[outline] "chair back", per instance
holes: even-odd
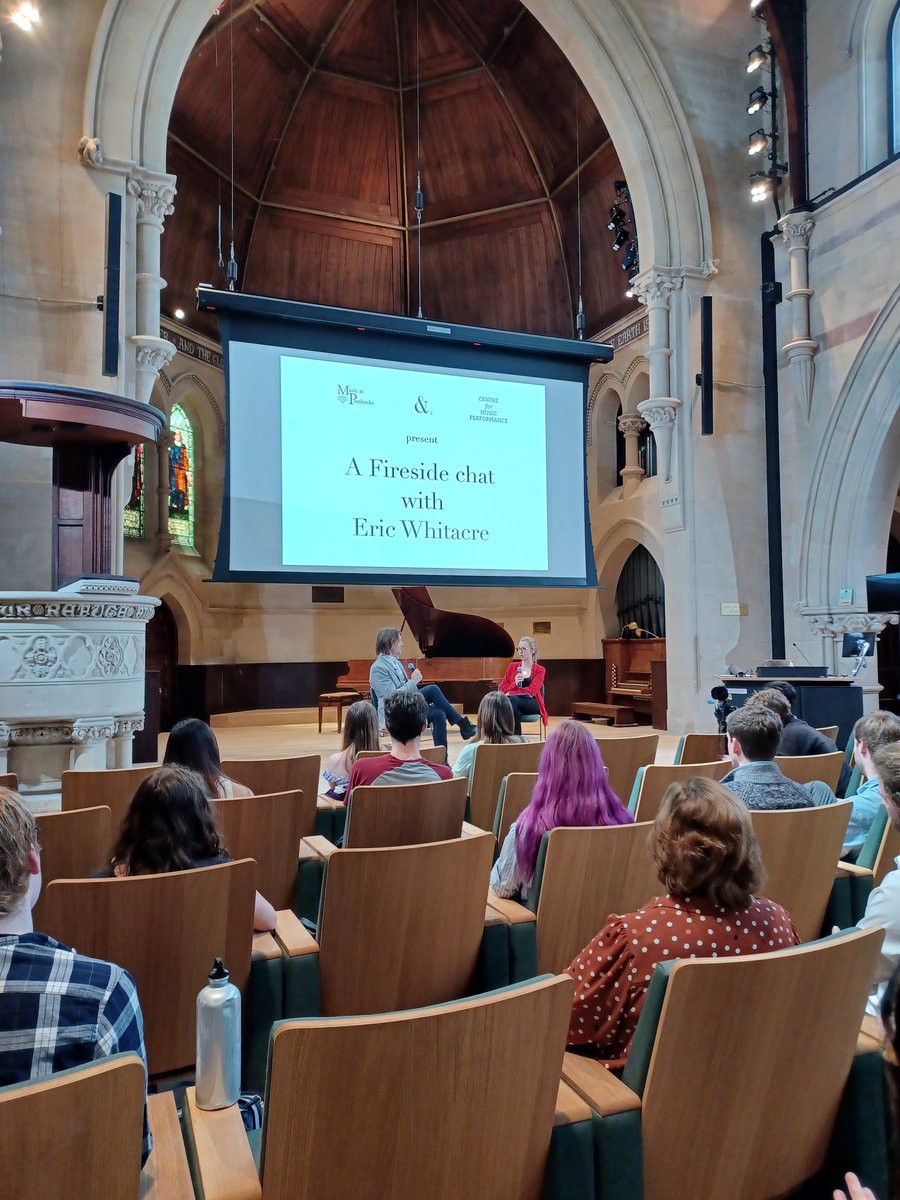
[[[360,1193],[360,1163],[374,1184],[363,1191],[398,1200],[450,1200],[481,1196],[497,1200],[539,1200],[574,988],[569,978],[555,976],[439,1007],[340,1021],[312,1019],[277,1023],[272,1034],[262,1156],[266,1200],[342,1200]]]
[[[307,798],[317,796],[321,767],[321,755],[314,754],[285,758],[235,760],[223,761],[221,765],[223,774],[247,787],[255,793],[267,795],[282,792],[301,790]],[[307,834],[311,834],[315,831],[311,825]]]
[[[402,846],[449,840],[460,836],[465,815],[467,783],[464,777],[433,782],[391,786],[359,786],[354,789],[348,805],[344,842],[344,847],[361,848]]]
[[[844,759],[841,750],[820,755],[790,756],[779,755],[774,759],[785,776],[802,785],[818,780],[825,782],[834,792],[837,788]]]
[[[182,1069],[194,1063],[196,1051],[195,1001],[216,956],[222,957],[236,986],[243,991],[249,977],[256,865],[248,859],[210,867],[155,875],[85,880],[56,880],[47,887],[44,898],[44,932],[87,955],[116,963],[127,969],[135,979],[143,1013],[150,1075]]]
[[[42,883],[44,890],[52,880],[88,878],[108,865],[113,839],[111,811],[105,806],[37,815],[41,849]],[[43,929],[43,894],[34,909],[35,929]]]
[[[712,762],[674,765],[652,765],[641,768],[636,779],[629,806],[637,821],[653,821],[659,811],[663,797],[671,784],[698,777],[720,780],[733,768],[729,761],[710,761]]]
[[[875,929],[838,936],[800,947],[734,959],[681,960],[672,966],[643,1094],[642,1126],[645,1200],[700,1196],[707,1200],[750,1200],[791,1194],[822,1167],[853,1056],[869,987],[876,968],[883,931]],[[723,1044],[728,1046],[728,1069],[710,1072],[709,1063],[719,1060]]]
[[[537,772],[543,748],[541,740],[535,742],[478,745],[475,750],[469,798],[471,822],[483,830],[492,829],[502,780],[508,773]]]
[[[873,875],[873,887],[879,886],[887,873],[895,869],[895,860],[900,853],[900,833],[889,819],[886,810],[882,804],[876,812],[866,838],[857,858],[857,866],[871,868]]]
[[[136,1200],[139,1184],[145,1090],[144,1064],[136,1054],[119,1054],[85,1066],[60,1072],[36,1082],[29,1081],[0,1088],[0,1160],[3,1164],[3,1195],[21,1200],[69,1200],[73,1197],[102,1197],[106,1200]]]
[[[18,782],[16,774],[12,773],[8,773],[0,775],[0,787],[6,788],[13,791],[18,791]]]
[[[97,771],[63,771],[61,783],[62,811],[68,811],[103,806],[110,808],[114,837],[119,829],[136,790],[145,779],[158,769],[155,764],[129,768]]]
[[[530,773],[520,772],[511,774],[502,779],[499,799],[493,825],[493,829],[499,848],[503,845],[511,825],[530,804],[538,776],[536,772]]]
[[[839,732],[839,725],[831,725],[824,727],[818,727],[818,731],[826,737],[835,742]]]
[[[302,838],[308,836],[315,823],[316,798],[298,790],[266,795],[210,800],[226,849],[232,858],[253,858],[257,865],[256,882],[260,891],[277,910],[293,907],[298,867],[298,849]]]
[[[446,765],[447,761],[447,752],[446,747],[437,745],[420,747],[420,757],[424,760],[442,765]],[[357,757],[359,759],[386,755],[389,751],[379,749],[377,750],[363,750],[358,752]]]
[[[627,804],[638,769],[653,763],[657,752],[659,737],[658,733],[642,735],[622,737],[599,737],[595,739],[600,749],[607,771],[610,786],[623,804]]]
[[[544,835],[536,866],[534,883],[528,904],[536,910],[537,963],[539,972],[564,970],[602,928],[610,914],[631,913],[664,890],[647,846],[651,823],[591,828],[557,828]]]
[[[681,746],[680,756],[675,759],[677,763],[686,765],[691,764],[700,764],[715,761],[725,754],[727,749],[726,735],[722,734],[691,733],[684,736]]]
[[[386,1012],[442,1002],[464,995],[476,965],[483,931],[488,883],[494,840],[490,833],[436,843],[381,849],[344,849],[333,852],[326,863],[318,927],[322,1015]]]
[[[766,878],[762,891],[766,897],[782,905],[790,915],[801,941],[806,942],[819,937],[834,880],[835,870],[849,821],[852,801],[841,801],[821,807],[772,811],[752,811],[750,815],[762,854]]]

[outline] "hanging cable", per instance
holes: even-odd
[[[231,138],[230,151],[230,250],[229,259],[226,266],[226,277],[228,290],[234,292],[238,274],[238,266],[235,255],[235,246],[234,242],[235,234],[234,209],[235,179],[235,113],[234,90],[234,19],[229,25],[230,35],[230,134]]]
[[[575,131],[576,153],[576,207],[577,229],[577,274],[578,302],[576,320],[576,334],[579,341],[584,339],[586,324],[583,299],[582,254],[581,186],[580,133],[580,128],[578,94],[578,84],[576,79],[575,88]]]
[[[216,139],[217,168],[216,172],[217,182],[217,264],[220,271],[225,273],[225,265],[222,246],[222,201],[221,138],[219,134]],[[215,15],[216,22],[214,28],[214,60],[216,81],[218,85],[219,78],[218,33],[219,25],[218,18],[220,14],[221,5]]]
[[[416,0],[415,17],[415,54],[416,88],[416,188],[414,203],[417,225],[418,318],[423,318],[422,244],[422,221],[425,201],[421,183],[421,123],[420,56],[419,29],[419,0]]]

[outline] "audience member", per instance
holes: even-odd
[[[0,1086],[43,1079],[51,1074],[125,1052],[136,1053],[146,1063],[142,1016],[133,978],[118,965],[81,955],[50,937],[34,931],[31,913],[41,890],[41,864],[36,821],[15,792],[0,787]],[[149,1153],[151,1141],[145,1114],[143,1161]]]
[[[774,758],[778,748],[782,728],[780,719],[767,706],[747,704],[731,713],[726,721],[728,753],[735,768],[723,778],[722,783],[741,798],[749,809],[767,810],[812,807],[814,802],[810,792],[804,787],[785,777]]]
[[[357,785],[393,785],[434,782],[438,779],[453,778],[449,767],[423,759],[420,753],[420,738],[425,726],[428,709],[425,699],[419,691],[402,689],[390,693],[384,701],[384,715],[387,728],[392,740],[392,748],[389,754],[358,759],[352,767],[347,792],[351,793]]]
[[[900,717],[885,710],[877,710],[858,719],[853,727],[854,759],[865,779],[852,798],[851,817],[842,850],[842,857],[851,861],[855,861],[868,833],[874,818],[882,803],[877,769],[872,759],[873,751],[900,741]]]
[[[477,730],[468,718],[458,713],[436,684],[422,685],[422,673],[416,667],[408,678],[406,668],[401,661],[403,646],[401,632],[396,626],[379,629],[375,644],[376,658],[371,666],[369,678],[372,700],[376,704],[380,723],[386,724],[384,708],[386,698],[395,690],[417,691],[427,701],[427,719],[432,725],[434,744],[447,747],[447,723],[458,726],[464,741],[474,737]]]
[[[798,944],[799,940],[789,914],[779,905],[758,896],[763,880],[762,860],[748,810],[730,791],[710,779],[695,778],[669,786],[654,824],[650,845],[666,895],[653,899],[632,915],[611,915],[603,929],[567,968],[577,983],[568,1039],[571,1046],[588,1047],[612,1068],[624,1065],[656,963],[684,957],[728,957],[768,951]]]
[[[543,697],[543,691],[546,669],[538,663],[536,643],[532,637],[523,636],[519,640],[517,651],[520,660],[509,663],[499,687],[500,691],[509,695],[515,715],[515,734],[521,734],[521,716],[526,715],[540,715],[543,726],[547,727],[549,720]]]
[[[204,721],[192,717],[178,722],[174,725],[168,737],[163,765],[184,767],[198,774],[204,781],[208,796],[212,798],[239,798],[254,795],[249,788],[229,778],[222,773],[219,748],[214,732]]]
[[[452,768],[454,777],[467,777],[470,791],[475,759],[475,751],[478,746],[484,744],[498,744],[521,743],[526,739],[514,732],[515,716],[512,704],[509,697],[498,691],[488,693],[483,697],[478,710],[477,727],[477,739],[466,744],[461,750]]]
[[[366,701],[359,701],[349,707],[344,722],[342,748],[326,760],[322,774],[329,787],[325,794],[328,798],[342,801],[346,797],[350,773],[360,751],[380,750],[378,717],[374,706]]]
[[[544,833],[558,827],[599,826],[627,824],[634,818],[611,789],[599,747],[584,724],[568,719],[550,735],[542,752],[537,780],[530,804],[511,825],[490,878],[490,886],[498,897],[526,899],[533,880],[539,849]]]
[[[874,982],[875,988],[869,1002],[869,1011],[878,1014],[886,983],[900,964],[900,867],[888,873],[877,888],[870,893],[864,915],[857,924],[862,929],[878,926],[886,930]],[[892,742],[873,751],[871,757],[877,778],[882,801],[895,828],[900,829],[900,742]]]
[[[99,875],[120,877],[163,873],[217,865],[232,860],[222,841],[206,792],[207,784],[197,773],[180,766],[162,766],[141,783],[132,800],[111,853],[110,864]],[[253,924],[254,931],[272,930],[275,925],[275,911],[271,904],[257,891]]]
[[[783,726],[777,754],[785,756],[803,756],[835,753],[838,749],[836,743],[793,713],[792,707],[797,697],[796,689],[788,682],[776,681],[748,699],[747,706],[761,704],[777,714]],[[843,797],[850,779],[850,768],[843,762],[836,792],[837,796]]]

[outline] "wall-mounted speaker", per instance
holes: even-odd
[[[711,296],[703,296],[700,301],[701,370],[696,379],[701,388],[701,436],[713,435],[714,430],[713,401],[714,384],[713,373],[713,302]]]
[[[106,249],[104,275],[102,373],[106,376],[117,376],[119,368],[119,339],[122,221],[123,201],[120,195],[108,192],[106,207]]]

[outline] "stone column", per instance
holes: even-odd
[[[647,422],[657,442],[660,466],[666,483],[671,480],[673,467],[673,437],[677,413],[682,402],[671,394],[669,307],[671,294],[683,284],[682,275],[665,275],[651,269],[645,276],[639,277],[634,286],[635,293],[648,310],[648,357],[650,381],[650,397],[636,406],[641,415]]]
[[[623,493],[626,498],[632,495],[646,474],[639,462],[639,437],[647,423],[643,417],[637,414],[622,414],[618,420],[618,427],[625,440],[625,466],[620,472],[623,485]]]
[[[161,436],[157,444],[158,458],[157,512],[158,516],[157,545],[160,553],[164,553],[171,548],[171,539],[168,523],[170,493],[169,488],[169,451],[172,444],[172,434],[167,430]]]
[[[166,282],[160,275],[161,239],[165,217],[174,211],[173,203],[176,192],[173,177],[142,174],[128,178],[127,192],[136,200],[136,333],[130,338],[136,349],[136,398],[149,404],[153,385],[160,371],[175,354],[175,347],[160,336],[160,293]]]
[[[129,768],[133,765],[133,733],[144,729],[144,713],[137,713],[115,718],[115,732],[111,742],[111,752],[112,762],[106,764],[115,769]]]
[[[807,418],[810,416],[815,376],[814,357],[817,351],[817,343],[810,337],[810,299],[813,293],[809,286],[808,257],[809,241],[815,225],[814,217],[807,212],[785,214],[778,223],[781,230],[783,242],[788,249],[790,264],[790,288],[785,297],[791,301],[792,325],[792,339],[783,347],[788,359],[794,390]]]

